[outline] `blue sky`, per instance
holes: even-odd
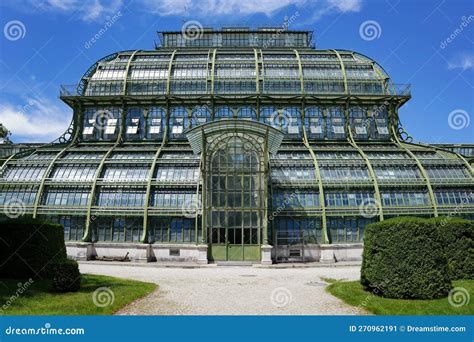
[[[197,19],[204,26],[217,27],[243,25],[253,27],[268,25],[281,26],[285,16],[296,16],[289,28],[313,30],[316,47],[323,49],[345,49],[358,51],[371,57],[380,63],[396,83],[411,83],[413,97],[400,111],[402,123],[416,140],[434,143],[474,143],[474,2],[469,0],[288,0],[98,0],[2,0],[0,4],[0,24],[3,30],[0,40],[0,121],[11,130],[13,142],[47,142],[56,138],[68,127],[72,112],[58,97],[61,84],[74,84],[95,60],[115,51],[131,49],[153,49],[159,30],[180,30],[184,22]],[[89,42],[105,25],[106,30],[94,44]]]

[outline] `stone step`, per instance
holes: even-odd
[[[258,262],[246,261],[217,261],[216,264],[218,266],[251,266],[255,263],[259,263]]]

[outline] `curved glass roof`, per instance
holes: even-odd
[[[186,95],[190,94],[201,95],[253,95],[257,94],[282,95],[321,94],[325,95],[340,94],[398,95],[390,78],[380,65],[373,60],[359,53],[343,50],[315,50],[308,48],[298,49],[253,49],[249,48],[229,49],[224,48],[208,49],[197,48],[189,49],[176,49],[162,48],[157,50],[149,51],[136,50],[119,52],[105,57],[90,67],[81,79],[75,95],[87,96],[134,95]]]

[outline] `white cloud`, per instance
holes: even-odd
[[[42,98],[27,98],[24,103],[17,106],[7,102],[0,103],[0,122],[12,132],[12,141],[17,142],[16,137],[21,137],[21,141],[36,142],[49,142],[54,140],[63,134],[69,126],[72,115],[72,110],[60,107],[49,100]]]
[[[262,0],[258,1],[246,0],[204,0],[200,1],[182,0],[141,0],[146,7],[154,13],[164,16],[171,15],[203,16],[216,15],[248,15],[256,13],[262,13],[269,16],[276,11],[287,6],[292,5],[300,6],[308,2],[305,0]]]
[[[77,17],[85,21],[105,21],[107,16],[115,14],[126,6],[139,9],[151,14],[161,16],[185,16],[210,20],[214,17],[225,16],[239,17],[257,14],[263,14],[269,17],[288,6],[294,6],[298,10],[308,13],[312,21],[318,20],[321,16],[331,13],[359,12],[362,0],[16,0],[9,4],[18,9],[37,11],[55,12]]]
[[[474,55],[470,54],[461,54],[448,63],[448,69],[461,69],[463,70],[474,69]]]
[[[344,12],[356,12],[360,11],[361,5],[361,0],[328,0],[329,4],[333,7],[338,9],[339,11]]]
[[[124,4],[123,0],[19,0],[14,4],[21,7],[22,4],[30,5],[36,10],[51,12],[57,12],[72,16],[76,16],[85,21],[98,21],[102,22],[107,20],[106,17],[114,14],[121,9]]]
[[[204,17],[228,15],[236,16],[241,15],[248,15],[260,13],[270,16],[276,12],[288,6],[292,5],[299,9],[304,9],[310,13],[321,12],[327,13],[331,11],[345,12],[360,11],[361,0],[276,0],[206,0],[199,1],[185,0],[139,0],[152,12],[162,16],[171,15],[184,15],[198,17]]]

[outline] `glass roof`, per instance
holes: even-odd
[[[279,94],[295,95],[304,94],[368,94],[391,95],[394,88],[389,77],[377,63],[369,58],[357,53],[343,50],[283,49],[263,49],[258,51],[253,49],[215,49],[209,50],[197,49],[181,50],[173,52],[158,49],[157,51],[127,51],[119,53],[112,57],[98,62],[83,78],[80,83],[85,85],[82,95],[89,96],[134,95],[179,95],[190,94],[203,95],[220,94],[224,95]]]

